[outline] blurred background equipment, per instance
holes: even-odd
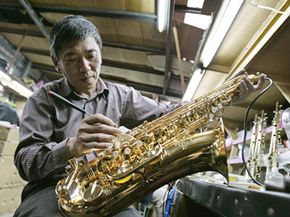
[[[0,121],[5,121],[15,125],[19,126],[19,118],[17,112],[10,106],[9,105],[2,102],[0,102]]]

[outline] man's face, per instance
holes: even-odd
[[[99,77],[101,64],[102,62],[101,58],[101,54],[99,46],[93,37],[88,37],[84,40],[74,40],[68,43],[64,44],[58,54],[58,58],[53,60],[58,70],[62,71],[68,80],[78,94],[89,96],[96,88],[96,83]]]

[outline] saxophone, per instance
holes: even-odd
[[[245,75],[241,75],[231,80],[226,82],[220,87],[197,99],[192,101],[157,119],[150,122],[146,122],[126,133],[119,135],[112,148],[99,153],[93,152],[82,157],[69,160],[68,176],[60,180],[55,188],[58,199],[58,203],[63,216],[110,216],[144,197],[149,193],[170,182],[193,173],[205,171],[217,171],[227,178],[228,176],[224,138],[224,132],[222,122],[212,130],[208,130],[209,124],[218,121],[224,110],[239,93],[239,84]],[[258,79],[258,75],[250,75],[251,82],[256,83]]]
[[[256,141],[253,158],[254,164],[253,170],[253,177],[261,179],[261,174],[263,163],[264,154],[265,148],[265,128],[267,116],[263,109],[261,112],[261,116],[259,118],[257,128],[257,134]]]
[[[245,175],[247,180],[251,180],[250,174],[251,175],[254,177],[256,176],[256,162],[257,158],[256,153],[256,147],[258,132],[258,126],[259,122],[258,118],[258,114],[255,114],[255,117],[253,122],[252,133],[249,148],[249,158],[247,162],[247,167],[249,170],[250,176],[246,171]]]
[[[265,179],[265,183],[268,182],[277,182],[283,180],[283,176],[279,171],[279,154],[278,145],[281,144],[281,134],[280,136],[281,130],[281,121],[282,111],[281,109],[282,105],[277,102],[276,101],[276,105],[274,113],[275,114],[272,121],[272,130],[269,149],[267,163]]]

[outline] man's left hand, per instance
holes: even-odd
[[[264,74],[260,74],[258,80],[259,81],[255,84],[252,83],[248,77],[248,75],[246,71],[245,70],[241,70],[238,74],[238,75],[243,74],[245,75],[243,80],[240,83],[239,95],[238,96],[234,103],[239,103],[243,102],[251,95],[261,90],[264,85],[265,81],[265,79],[268,77]]]

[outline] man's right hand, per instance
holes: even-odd
[[[116,136],[122,132],[115,125],[113,121],[103,115],[99,114],[94,114],[83,119],[81,123],[76,137],[69,138],[67,142],[68,152],[69,150],[69,158],[78,157],[87,153],[91,152],[95,150],[102,150],[107,149],[112,147],[113,143],[112,143]]]

